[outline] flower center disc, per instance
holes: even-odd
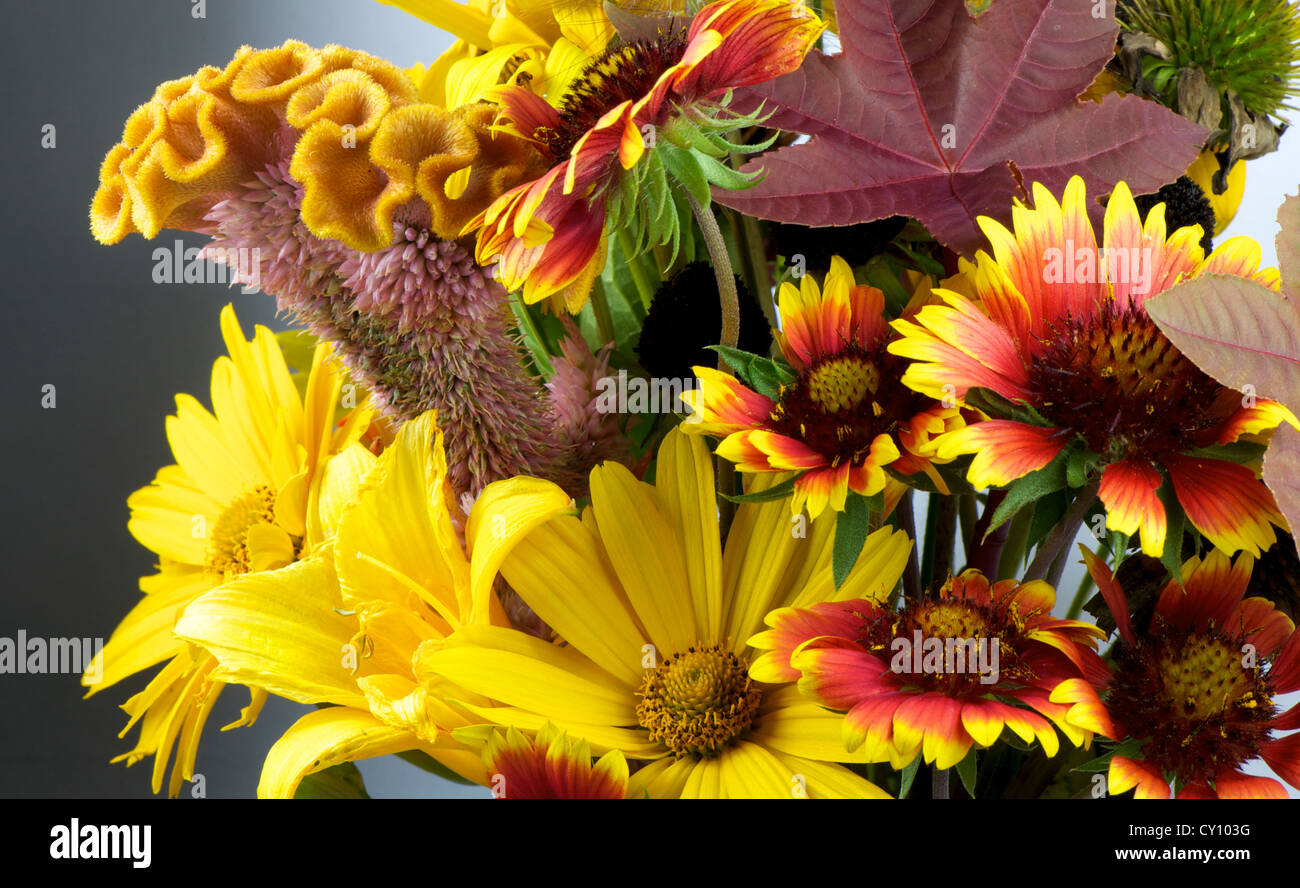
[[[659,741],[677,756],[692,754],[704,757],[715,756],[750,729],[762,698],[762,692],[748,676],[748,662],[714,644],[677,653],[647,672],[637,693],[641,699],[636,710],[640,724],[649,730],[651,739]]]
[[[1163,635],[1134,649],[1124,645],[1116,654],[1116,677],[1112,680],[1109,706],[1119,725],[1136,737],[1144,739],[1143,754],[1148,760],[1156,761],[1185,780],[1195,782],[1212,781],[1217,773],[1230,771],[1255,756],[1270,734],[1269,723],[1275,712],[1271,691],[1259,665],[1245,665],[1240,641],[1220,635],[1182,632],[1166,628]]]
[[[925,398],[897,383],[903,371],[896,358],[883,351],[883,345],[869,352],[856,348],[822,359],[802,373],[799,379],[782,391],[780,402],[771,417],[777,431],[804,443],[836,465],[846,461],[857,462],[867,453],[878,435],[891,432],[925,408]]]
[[[1219,426],[1241,407],[1241,395],[1219,384],[1190,363],[1140,308],[1118,309],[1110,302],[1092,319],[1063,318],[1049,331],[1043,349],[1032,361],[1031,376],[1043,414],[1054,422],[1083,436],[1093,452],[1119,459],[1135,452],[1149,454],[1187,450],[1214,444]]]
[[[664,34],[654,40],[638,41],[614,46],[592,61],[571,83],[559,110],[560,122],[556,128],[539,128],[533,135],[555,160],[568,158],[578,140],[598,123],[605,113],[626,101],[637,101],[650,92],[662,74],[682,59],[686,48],[685,32],[675,34]]]
[[[250,556],[247,540],[249,528],[258,523],[274,524],[275,493],[267,485],[258,485],[250,492],[236,499],[221,513],[213,527],[209,543],[206,566],[210,570],[228,577],[246,573],[250,570]]]

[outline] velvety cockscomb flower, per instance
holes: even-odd
[[[566,493],[546,482],[522,477],[490,485],[476,503],[467,526],[475,567],[475,598],[489,596],[497,571],[564,643],[553,643],[513,630],[474,625],[465,627],[422,661],[433,673],[499,703],[473,711],[486,720],[531,732],[551,722],[599,754],[615,749],[646,764],[632,774],[628,795],[659,797],[760,797],[881,796],[880,789],[835,762],[866,762],[868,757],[841,748],[838,717],[801,695],[794,685],[757,683],[747,675],[753,653],[745,644],[772,606],[807,605],[841,596],[883,600],[897,584],[912,545],[904,533],[885,528],[869,536],[854,568],[837,592],[830,573],[834,520],[809,521],[806,538],[789,533],[790,513],[782,501],[740,504],[722,547],[711,458],[702,441],[673,430],[660,447],[654,485],[637,481],[625,467],[610,463],[592,471],[591,506],[578,515]]]
[[[493,730],[483,747],[483,757],[488,783],[497,799],[626,799],[629,776],[628,764],[620,750],[609,750],[593,765],[589,744],[584,740],[571,738],[548,722],[531,738],[511,726],[504,731]]]
[[[468,227],[478,233],[477,259],[484,264],[495,261],[498,279],[511,291],[521,287],[529,304],[562,293],[566,309],[576,312],[585,302],[593,280],[604,266],[607,207],[619,190],[621,180],[640,163],[652,165],[658,142],[672,142],[674,125],[688,118],[699,122],[722,113],[728,90],[769,80],[797,68],[824,26],[807,7],[784,0],[728,0],[704,7],[693,17],[688,31],[617,45],[598,58],[575,80],[559,110],[525,88],[505,87],[496,94],[504,107],[501,117],[508,132],[534,141],[553,165],[544,175],[501,196]],[[626,205],[623,212],[638,213],[636,205]]]
[[[868,497],[887,489],[886,465],[905,476],[925,471],[942,491],[948,488],[931,464],[934,455],[932,438],[962,425],[960,412],[901,385],[905,362],[885,350],[892,337],[884,315],[884,296],[879,289],[855,284],[852,269],[836,256],[821,288],[812,275],[803,275],[799,287],[783,282],[778,298],[783,328],[777,341],[789,367],[773,391],[757,392],[729,374],[697,365],[698,388],[682,396],[693,412],[682,428],[687,432],[720,436],[718,452],[744,472],[801,472],[794,486],[793,510],[807,509],[814,518],[826,508],[843,511],[849,491]],[[896,500],[903,486],[895,480],[890,498]]]
[[[888,347],[892,353],[913,359],[902,381],[929,396],[965,398],[971,388],[983,387],[1030,414],[972,423],[939,439],[936,453],[945,458],[974,453],[968,480],[977,487],[1005,485],[1051,463],[1068,448],[1101,474],[1097,493],[1107,510],[1107,528],[1131,535],[1140,532],[1142,551],[1157,558],[1164,553],[1170,519],[1165,502],[1175,503],[1198,530],[1223,550],[1259,552],[1271,545],[1283,520],[1271,495],[1251,467],[1222,457],[1218,448],[1285,422],[1300,425],[1283,405],[1227,389],[1202,372],[1174,347],[1144,311],[1145,301],[1183,279],[1209,274],[1234,275],[1278,288],[1276,269],[1259,270],[1260,247],[1248,238],[1230,238],[1207,258],[1199,249],[1200,227],[1181,228],[1167,238],[1163,205],[1154,206],[1142,225],[1128,188],[1122,182],[1108,199],[1103,244],[1098,244],[1089,220],[1083,182],[1077,176],[1067,186],[1063,207],[1042,185],[1034,184],[1035,209],[1016,207],[1014,233],[986,217],[979,220],[994,249],[960,266],[976,301],[950,290],[935,290],[946,304],[925,306],[914,318],[893,322],[903,336]]]
[[[358,407],[339,426],[334,420],[345,378],[325,345],[317,347],[304,398],[299,395],[273,333],[259,325],[252,340],[245,340],[230,305],[221,313],[221,331],[230,356],[217,359],[212,372],[212,414],[187,395],[177,395],[177,414],[167,419],[167,436],[177,463],[162,469],[152,484],[131,495],[129,531],[159,557],[159,572],[139,582],[145,596],[124,619],[82,679],[93,695],[133,674],[167,661],[146,688],[122,706],[131,717],[123,735],[139,722],[142,730],[135,748],[118,758],[130,764],[154,755],[153,790],[159,793],[174,746],[177,754],[168,785],[168,795],[176,796],[183,780],[192,780],[199,741],[208,716],[227,682],[215,675],[216,659],[172,633],[179,611],[201,594],[239,576],[269,574],[311,554],[324,540],[311,507],[326,461],[359,439],[368,425],[370,410]],[[252,701],[232,727],[253,723],[267,696],[262,689],[253,688]]]
[[[1242,767],[1260,758],[1285,782],[1300,789],[1300,734],[1276,735],[1300,727],[1300,705],[1281,712],[1276,696],[1300,690],[1300,636],[1291,620],[1263,598],[1244,598],[1254,558],[1242,552],[1233,560],[1219,550],[1186,562],[1180,582],[1171,579],[1160,595],[1148,625],[1140,627],[1131,618],[1126,594],[1103,561],[1084,548],[1088,568],[1115,619],[1120,637],[1113,652],[1113,675],[1099,696],[1097,686],[1073,680],[1054,691],[1051,700],[1091,710],[1096,731],[1116,740],[1130,739],[1139,743],[1138,752],[1111,756],[1107,788],[1112,794],[1135,790],[1137,798],[1170,798],[1172,783],[1178,798],[1287,798],[1285,786],[1272,778],[1245,774]]]
[[[238,578],[192,600],[181,612],[174,631],[218,662],[213,674],[304,703],[329,706],[303,715],[269,750],[258,788],[259,797],[292,797],[304,776],[340,763],[410,750],[421,750],[468,779],[487,783],[479,751],[455,740],[451,732],[480,722],[453,702],[487,703],[466,690],[431,678],[420,664],[424,652],[466,624],[505,625],[505,615],[494,597],[483,598],[481,612],[470,596],[471,565],[456,528],[464,519],[449,479],[447,461],[435,415],[431,411],[406,423],[378,459],[358,443],[340,454],[318,486],[318,511],[329,545],[287,569]]]
[[[946,770],[964,759],[973,746],[990,747],[1007,728],[1028,744],[1037,740],[1048,757],[1060,749],[1054,725],[1076,746],[1089,745],[1093,732],[1069,718],[1069,707],[1049,701],[1050,693],[1066,679],[1104,680],[1106,669],[1094,649],[1104,634],[1090,623],[1052,618],[1056,592],[1045,581],[991,583],[979,571],[969,570],[945,583],[937,597],[905,602],[899,611],[870,600],[850,600],[773,610],[765,619],[770,628],[749,641],[766,652],[749,669],[753,679],[768,682],[797,680],[802,691],[843,714],[843,739],[847,749],[865,753],[870,761],[886,756],[896,769],[904,767],[920,753],[926,763]]]
[[[608,440],[616,417],[588,417],[575,424],[571,403],[557,416],[543,386],[527,371],[505,292],[454,238],[469,218],[511,185],[540,173],[538,154],[525,140],[488,132],[494,110],[482,103],[448,111],[420,101],[407,75],[382,60],[336,46],[319,51],[293,41],[271,51],[241,50],[225,69],[205,68],[195,76],[163,85],[129,120],[122,143],[110,152],[92,210],[92,226],[99,240],[112,243],[134,230],[151,237],[165,224],[213,235],[205,256],[233,267],[237,283],[257,286],[277,296],[279,306],[335,347],[347,367],[394,419],[405,420],[437,408],[448,435],[454,485],[463,493],[475,493],[490,480],[525,473],[579,483],[590,466],[578,453],[615,453],[590,446],[593,438]],[[584,428],[582,440],[565,440],[558,425]],[[570,352],[584,361],[583,348],[572,342]]]

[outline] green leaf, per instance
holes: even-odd
[[[786,498],[792,494],[796,481],[801,473],[798,473],[766,489],[746,494],[732,495],[720,494],[723,498],[735,503],[756,503],[767,502]]]
[[[753,187],[759,183],[766,174],[762,171],[754,171],[747,173],[742,173],[732,169],[725,164],[707,155],[696,155],[697,160],[707,180],[711,183],[727,190],[736,191]]]
[[[1067,460],[1066,467],[1067,482],[1071,488],[1081,488],[1087,483],[1090,475],[1100,461],[1100,456],[1085,447],[1074,449],[1070,454]]]
[[[902,240],[896,239],[893,244],[911,259],[916,265],[917,269],[927,274],[940,278],[947,277],[947,271],[941,262],[937,261],[930,257],[910,249]]]
[[[971,799],[976,797],[975,790],[977,775],[977,750],[973,744],[966,756],[955,767],[964,788]]]
[[[1023,507],[1067,486],[1066,466],[1074,449],[1084,446],[1082,440],[1077,438],[1060,451],[1049,464],[1018,479],[1008,486],[1006,496],[994,513],[988,529],[988,534],[1011,518]]]
[[[1240,441],[1232,443],[1184,451],[1184,455],[1201,458],[1222,460],[1240,464],[1245,464],[1255,462],[1263,457],[1267,449],[1265,445],[1244,441]]]
[[[464,785],[477,785],[472,781],[465,778],[450,769],[421,750],[410,750],[397,753],[397,757],[427,772],[454,783]]]
[[[708,207],[711,201],[711,191],[708,181],[695,156],[688,151],[663,145],[658,151],[666,169],[696,200],[703,207]]]
[[[1065,488],[1041,497],[1034,505],[1034,511],[1025,542],[1027,550],[1038,545],[1065,514],[1071,497]]]
[[[975,387],[968,390],[963,400],[967,406],[982,410],[992,418],[1011,420],[1030,425],[1051,427],[1053,424],[1032,407],[1026,404],[1017,404],[989,389],[980,387]]]
[[[922,756],[918,753],[911,762],[901,771],[900,786],[898,798],[905,799],[909,793],[913,784],[921,763]]]
[[[1157,494],[1166,510],[1166,534],[1165,543],[1160,560],[1173,579],[1180,584],[1182,576],[1182,545],[1186,520],[1185,513],[1177,499],[1170,479],[1166,474]]]
[[[864,545],[868,534],[872,509],[872,499],[849,490],[844,510],[837,515],[832,553],[833,557],[832,562],[834,585],[837,590],[841,587],[856,563]]]
[[[708,347],[720,355],[732,369],[738,379],[754,390],[775,401],[779,399],[781,386],[793,383],[798,378],[792,369],[782,362],[760,356],[731,347],[718,345]]]
[[[911,299],[911,293],[901,284],[899,264],[891,257],[882,254],[871,258],[864,267],[866,280],[868,284],[881,290],[885,294],[887,308],[890,314],[896,316],[901,315],[904,309]]]
[[[1129,738],[1102,755],[1075,767],[1074,771],[1088,773],[1103,772],[1108,770],[1112,756],[1119,755],[1126,758],[1136,755],[1141,751],[1142,740]]]
[[[351,762],[345,762],[304,777],[294,795],[294,799],[368,799],[362,776],[356,765]]]

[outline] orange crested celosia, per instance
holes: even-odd
[[[106,156],[91,209],[91,230],[99,242],[115,243],[133,231],[152,238],[164,227],[212,233],[207,213],[221,201],[239,194],[238,187],[291,153],[290,172],[303,188],[302,219],[313,233],[359,250],[374,251],[394,243],[394,212],[412,203],[427,205],[431,230],[438,238],[455,239],[467,221],[507,190],[543,170],[538,154],[523,140],[491,132],[491,109],[481,104],[450,110],[420,102],[416,84],[396,65],[362,52],[333,45],[318,50],[293,40],[279,47],[256,51],[243,46],[224,69],[208,66],[189,76],[162,84],[128,119],[121,140]]]

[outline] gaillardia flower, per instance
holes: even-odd
[[[183,780],[191,780],[199,739],[208,716],[226,683],[215,675],[216,659],[173,634],[173,626],[181,610],[202,593],[238,577],[271,573],[307,555],[324,540],[309,509],[323,468],[332,455],[351,445],[366,431],[370,411],[358,407],[338,426],[334,421],[344,377],[329,356],[329,346],[317,346],[303,402],[273,333],[259,325],[251,341],[245,340],[231,306],[221,312],[221,330],[230,356],[217,359],[212,374],[213,414],[188,395],[177,395],[177,414],[166,421],[167,436],[177,463],[161,469],[151,485],[130,495],[129,531],[159,557],[159,572],[139,582],[145,596],[124,619],[82,679],[92,695],[138,672],[167,661],[146,688],[122,706],[131,717],[122,735],[143,719],[136,748],[116,759],[132,764],[149,755],[154,755],[153,790],[159,792],[174,744],[179,744],[167,791],[175,796]],[[229,728],[253,723],[266,697],[264,690],[253,688],[251,703]]]
[[[530,738],[513,727],[505,730],[493,729],[483,748],[483,759],[489,784],[495,798],[536,799],[573,798],[596,799],[625,799],[630,771],[621,751],[611,749],[593,765],[589,745],[586,741],[571,739],[549,723],[537,731],[535,738]],[[458,731],[458,737],[478,729]]]
[[[318,509],[329,544],[312,557],[281,571],[243,577],[200,596],[186,607],[176,625],[176,634],[206,649],[219,664],[213,674],[307,704],[333,704],[303,716],[269,750],[258,789],[260,797],[292,797],[304,776],[342,762],[411,750],[423,751],[466,778],[486,783],[479,751],[453,740],[450,732],[478,722],[446,701],[488,702],[429,675],[419,662],[428,646],[479,617],[472,610],[469,579],[471,568],[458,537],[456,522],[463,516],[449,483],[442,437],[431,411],[402,425],[395,441],[377,459],[358,443],[334,459],[319,487]],[[495,598],[484,598],[483,624],[505,624],[505,616]]]
[[[1242,552],[1234,561],[1217,549],[1185,563],[1181,583],[1171,580],[1161,593],[1148,627],[1135,627],[1125,592],[1104,563],[1084,548],[1089,570],[1115,619],[1120,637],[1114,650],[1114,673],[1100,697],[1095,686],[1073,681],[1060,686],[1051,699],[1097,711],[1096,730],[1116,740],[1128,738],[1139,743],[1138,752],[1111,756],[1107,789],[1113,794],[1135,789],[1137,798],[1169,798],[1171,781],[1179,798],[1287,798],[1286,788],[1273,778],[1245,774],[1242,767],[1259,758],[1287,783],[1300,789],[1300,733],[1276,737],[1274,732],[1300,729],[1300,705],[1280,712],[1276,696],[1300,690],[1300,637],[1290,619],[1264,598],[1244,598],[1254,558]]]
[[[869,497],[887,488],[886,465],[905,475],[925,471],[944,492],[947,488],[930,461],[934,456],[932,438],[961,426],[960,412],[917,393],[900,383],[905,362],[885,349],[892,336],[884,316],[884,293],[873,287],[856,285],[849,265],[835,256],[822,289],[811,275],[803,275],[799,287],[783,282],[778,300],[783,327],[777,341],[791,369],[791,379],[769,395],[752,390],[731,375],[706,367],[693,368],[701,384],[682,396],[693,412],[682,429],[722,437],[717,453],[747,472],[801,472],[795,483],[792,507],[797,512],[807,503],[809,516],[816,517],[827,507],[842,511],[849,491]]]
[[[961,268],[977,302],[953,291],[935,290],[947,305],[924,306],[914,319],[893,322],[903,336],[889,346],[891,352],[914,359],[902,381],[931,397],[965,397],[972,387],[985,387],[1018,407],[1017,417],[975,422],[942,437],[936,444],[940,458],[975,453],[968,479],[978,487],[1005,485],[1049,464],[1068,448],[1084,455],[1083,464],[1101,469],[1098,495],[1108,510],[1107,527],[1130,535],[1140,530],[1142,551],[1158,558],[1164,551],[1169,520],[1164,500],[1175,501],[1193,525],[1219,548],[1259,553],[1275,541],[1272,525],[1284,526],[1272,496],[1250,467],[1226,459],[1220,446],[1297,419],[1279,403],[1246,397],[1215,382],[1179,352],[1146,314],[1144,302],[1182,279],[1208,274],[1240,276],[1278,289],[1276,269],[1259,270],[1260,247],[1248,238],[1230,238],[1206,258],[1199,246],[1200,226],[1181,228],[1166,239],[1163,204],[1153,207],[1143,227],[1127,185],[1120,182],[1108,201],[1101,251],[1089,220],[1083,181],[1075,176],[1066,188],[1063,207],[1040,183],[1034,186],[1035,209],[1015,208],[1014,234],[990,218],[979,219],[995,255],[982,252]]]
[[[726,0],[703,7],[693,18],[688,31],[618,45],[600,56],[573,82],[560,110],[523,87],[504,87],[496,94],[503,105],[502,126],[509,132],[533,140],[554,165],[538,179],[508,191],[471,222],[466,231],[478,230],[477,260],[483,265],[495,260],[498,279],[511,291],[522,286],[524,299],[531,304],[563,291],[568,309],[576,312],[584,303],[594,277],[603,269],[608,201],[619,191],[620,180],[663,140],[672,141],[674,125],[687,118],[700,120],[722,112],[716,97],[731,89],[762,82],[796,69],[824,26],[806,6],[782,0]]]
[[[871,761],[886,756],[896,769],[904,767],[921,752],[926,762],[946,770],[964,759],[973,746],[991,747],[1007,727],[1028,744],[1036,739],[1049,757],[1060,748],[1054,725],[1075,745],[1088,746],[1093,733],[1068,717],[1070,707],[1051,702],[1048,695],[1065,679],[1098,680],[1106,671],[1094,648],[1104,634],[1090,623],[1052,618],[1056,592],[1045,581],[991,583],[982,573],[971,569],[947,582],[937,597],[908,602],[899,611],[874,601],[851,600],[774,610],[765,620],[770,629],[755,636],[749,643],[766,651],[750,668],[751,677],[766,682],[798,680],[801,690],[843,714],[843,739],[847,749],[864,752]]]
[[[748,675],[752,653],[745,643],[771,608],[849,597],[882,600],[893,592],[912,545],[905,534],[885,527],[868,537],[858,562],[837,593],[830,573],[834,520],[806,521],[807,536],[792,532],[790,510],[780,501],[739,505],[724,548],[720,542],[711,457],[701,439],[672,431],[660,447],[655,484],[640,482],[619,464],[607,463],[591,473],[592,505],[577,516],[563,491],[546,482],[521,477],[490,485],[476,503],[467,527],[476,567],[475,598],[488,596],[498,564],[503,578],[565,643],[558,644],[511,630],[471,624],[455,634],[423,661],[435,673],[502,705],[472,708],[481,718],[529,732],[551,722],[570,736],[588,741],[595,753],[619,749],[629,758],[649,762],[631,776],[628,795],[659,797],[880,797],[880,789],[835,762],[867,762],[867,756],[843,749],[838,717],[804,697],[793,684],[761,684]],[[761,489],[769,479],[759,477],[751,489]]]

